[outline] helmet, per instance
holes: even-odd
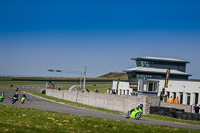
[[[143,104],[140,104],[138,107],[141,109],[143,109]]]

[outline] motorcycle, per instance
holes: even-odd
[[[142,109],[143,105],[138,106],[136,109],[131,108],[125,116],[127,119],[132,118],[137,119],[135,120],[139,120],[140,119],[142,114],[143,114],[143,110]]]
[[[17,101],[17,97],[13,97],[12,100],[12,104],[13,104]]]
[[[21,104],[23,104],[24,103],[26,98],[25,97],[21,97]]]
[[[4,96],[2,94],[0,97],[0,102],[3,102],[4,98]]]

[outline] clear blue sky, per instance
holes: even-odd
[[[136,67],[136,63],[129,58],[148,56],[180,59],[192,62],[187,65],[187,73],[194,75],[190,78],[200,78],[200,0],[151,0],[104,0],[72,0],[70,1],[66,0],[46,1],[40,0],[36,1],[22,0],[17,1],[7,0],[0,0],[0,75],[31,76],[50,76],[73,77],[78,77],[79,75],[64,73],[49,73],[46,69],[59,69],[67,71],[83,71],[86,64],[87,68],[87,77],[96,77],[109,72],[121,72],[127,68]]]

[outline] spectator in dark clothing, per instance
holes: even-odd
[[[97,93],[98,93],[98,90],[96,88],[94,92]]]

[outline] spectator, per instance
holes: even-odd
[[[173,103],[173,99],[172,96],[168,99],[168,103]]]
[[[175,104],[179,104],[179,101],[178,96],[174,101]]]
[[[81,92],[86,92],[86,88],[85,88],[81,90],[83,91]]]
[[[161,91],[160,93],[160,101],[164,100],[163,99],[163,96]]]
[[[90,91],[86,88],[85,88],[81,91],[84,92],[88,92]]]
[[[198,105],[197,107],[197,103],[194,107],[194,111],[195,113],[199,113],[200,107]]]
[[[111,94],[116,94],[114,90],[111,90]]]
[[[94,93],[98,93],[98,91],[99,90],[95,89]]]
[[[83,94],[84,90],[84,89],[82,89],[81,91]]]
[[[107,91],[107,94],[111,94],[111,90],[110,87]]]
[[[89,92],[89,89],[86,88],[86,92]]]

